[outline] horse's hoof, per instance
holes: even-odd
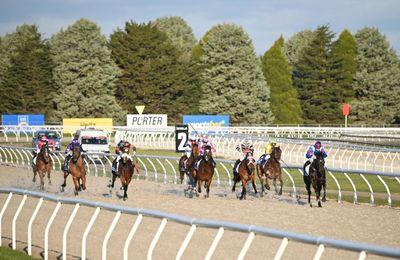
[[[310,202],[310,207],[313,207],[311,203]]]
[[[318,200],[318,207],[322,207],[320,200],[319,202]]]
[[[127,197],[125,197],[124,196],[123,201],[126,201],[127,199]]]
[[[322,202],[326,202],[326,198],[324,198],[323,197]]]

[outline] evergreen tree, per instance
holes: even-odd
[[[328,26],[319,26],[315,32],[313,39],[303,52],[299,59],[297,66],[297,73],[293,75],[294,82],[299,91],[304,117],[306,123],[328,123],[332,122],[332,119],[337,117],[339,102],[334,89],[332,87],[330,77],[330,67],[329,52],[331,45],[333,35]]]
[[[291,70],[284,53],[284,40],[282,35],[264,55],[262,58],[262,62],[263,72],[267,82],[271,89],[270,102],[271,109],[275,117],[274,123],[279,124],[302,124],[302,113],[297,91],[292,85]]]
[[[344,30],[339,36],[337,40],[332,44],[331,57],[331,66],[332,84],[336,85],[338,91],[335,94],[342,98],[342,102],[348,102],[352,100],[355,96],[352,84],[353,82],[353,78],[355,74],[357,69],[357,65],[355,60],[356,56],[356,43],[355,39],[352,35],[348,30]]]
[[[177,122],[181,120],[180,115],[184,114],[187,110],[191,100],[190,87],[192,78],[188,76],[185,72],[187,64],[180,62],[180,53],[172,44],[168,39],[166,34],[160,31],[155,27],[150,24],[139,24],[132,22],[127,22],[124,30],[118,30],[111,35],[110,46],[115,63],[122,69],[122,74],[118,81],[118,86],[116,94],[118,100],[122,107],[129,111],[134,111],[134,107],[139,104],[146,105],[146,111],[149,113],[167,113],[172,122]]]
[[[9,59],[4,62],[8,63],[5,70],[0,84],[1,91],[0,95],[2,101],[1,106],[1,113],[42,113],[48,116],[52,110],[51,102],[54,86],[52,80],[52,63],[48,44],[42,40],[39,32],[37,26],[33,25],[24,25],[17,28],[16,35],[13,35],[14,39],[12,48],[14,49],[9,55]]]
[[[215,26],[206,34],[206,38],[200,41],[200,64],[203,69],[201,75],[201,80],[203,96],[200,102],[200,112],[210,114],[229,114],[232,123],[259,124],[265,124],[272,123],[274,118],[269,105],[270,90],[262,73],[260,60],[257,56],[251,41],[247,33],[239,26],[232,24],[223,24]]]
[[[107,47],[107,42],[105,36],[101,34],[100,29],[95,23],[85,19],[80,19],[65,30],[62,30],[51,38],[51,49],[55,66],[53,73],[56,86],[59,90],[54,99],[54,103],[56,107],[56,111],[54,111],[54,122],[60,122],[62,118],[75,117],[112,117],[119,123],[123,122],[125,118],[125,113],[117,103],[115,99],[115,85],[116,79],[120,72],[118,68],[111,58],[111,53]]]
[[[285,42],[284,46],[285,52],[285,54],[289,63],[292,67],[295,67],[298,62],[301,55],[304,50],[305,47],[309,45],[312,40],[314,36],[314,32],[310,30],[304,30],[296,33],[286,41]]]
[[[193,33],[191,28],[183,18],[176,16],[169,17],[163,17],[157,19],[151,24],[156,27],[161,31],[167,34],[168,38],[172,43],[181,53],[181,59],[185,62],[189,62],[191,58],[192,50],[196,43],[196,40]]]
[[[366,27],[358,31],[355,35],[357,46],[357,53],[356,60],[358,68],[354,78],[354,89],[356,93],[356,99],[353,103],[352,118],[360,123],[373,124],[398,123],[400,112],[400,100],[399,96],[400,90],[400,72],[398,59],[395,52],[390,46],[385,36],[380,33],[378,29]]]

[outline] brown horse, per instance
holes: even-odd
[[[198,171],[197,169],[193,169],[193,177],[195,182],[196,183],[198,188],[196,192],[201,193],[201,186],[204,181],[204,189],[205,187],[207,193],[205,197],[208,198],[213,175],[214,173],[214,168],[212,156],[211,147],[206,145],[203,157],[200,162],[198,167]]]
[[[69,164],[68,171],[64,171],[64,182],[61,186],[61,191],[65,191],[64,190],[66,186],[66,180],[68,175],[71,174],[73,179],[75,190],[74,188],[74,193],[76,197],[78,195],[78,191],[85,190],[86,188],[86,171],[83,157],[81,149],[78,145],[73,148],[72,154],[71,161]],[[79,182],[82,181],[82,184]]]
[[[32,164],[33,172],[34,176],[32,181],[36,183],[36,175],[39,174],[40,180],[40,189],[44,191],[44,176],[47,174],[49,186],[51,183],[50,175],[53,165],[52,159],[51,158],[49,149],[47,144],[43,144],[43,145],[39,153],[37,154],[36,159],[36,164]]]
[[[265,193],[265,189],[270,190],[268,179],[272,179],[275,188],[275,192],[279,195],[281,195],[283,186],[282,173],[280,163],[281,156],[282,152],[279,146],[275,146],[269,158],[264,165],[258,164],[257,165],[257,173],[261,183],[262,193],[263,194]],[[276,182],[277,178],[280,182],[280,188],[279,193],[276,184]],[[263,184],[263,179],[265,179],[265,187]]]
[[[183,183],[184,175],[185,174],[189,175],[189,178],[191,178],[194,164],[200,153],[200,151],[199,146],[197,142],[193,142],[192,145],[191,153],[189,159],[185,153],[180,159],[179,162],[179,168],[181,184]]]
[[[303,169],[304,171],[303,180],[304,180],[308,194],[308,202],[311,208],[312,206],[311,201],[310,196],[311,198],[311,183],[313,187],[316,194],[316,198],[318,202],[318,207],[322,207],[321,200],[321,191],[322,187],[324,190],[323,199],[322,197],[322,202],[326,202],[326,182],[325,161],[322,153],[317,153],[315,158],[311,164],[309,169],[309,173],[307,176],[305,169],[306,164]]]
[[[255,193],[257,193],[256,187],[254,179],[254,174],[255,162],[252,153],[248,153],[243,161],[241,161],[239,165],[237,170],[238,174],[234,174],[234,178],[233,179],[234,183],[232,188],[232,192],[234,192],[235,191],[236,183],[240,181],[241,179],[242,183],[242,192],[240,197],[241,201],[242,199],[246,199],[246,189],[248,181],[251,181],[254,189]]]
[[[135,166],[128,153],[130,149],[126,148],[125,148],[121,156],[122,157],[119,163],[118,169],[117,170],[117,174],[113,174],[112,178],[112,182],[110,186],[111,190],[110,189],[110,193],[114,187],[114,184],[117,177],[119,177],[121,181],[122,187],[124,191],[123,199],[124,201],[128,198],[127,194],[128,186],[132,179],[133,174],[135,169]]]

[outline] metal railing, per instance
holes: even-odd
[[[369,189],[362,191],[368,193],[370,205],[375,205],[378,192],[381,196],[386,195],[387,205],[391,208],[393,200],[400,200],[400,173],[388,173],[370,170],[354,170],[331,167],[327,167],[328,178],[331,178],[335,188],[331,190],[337,194],[337,201],[341,204],[345,192],[352,195],[354,204],[358,203],[361,191],[357,186],[366,185]],[[136,177],[148,180],[160,181],[164,183],[179,183],[179,174],[178,163],[179,157],[169,156],[147,155],[137,155],[140,172]],[[0,146],[0,162],[8,164],[19,165],[31,169],[32,148],[27,148],[4,146]],[[116,156],[105,153],[99,153],[97,154],[86,154],[85,163],[89,174],[96,176],[110,176],[112,162]],[[292,197],[297,198],[304,186],[302,179],[303,174],[302,168],[294,164],[288,164],[282,163],[283,171],[289,193]],[[217,187],[225,187],[230,190],[232,186],[232,167],[235,161],[226,159],[216,159],[217,165],[215,173],[214,182]],[[64,154],[57,152],[52,154],[53,170],[61,170],[61,166],[64,160]],[[375,186],[376,179],[384,189]],[[346,183],[350,185],[350,189],[344,189],[343,187]],[[394,187],[392,191],[390,187]]]
[[[80,206],[84,206],[96,208],[86,228],[82,238],[81,259],[86,259],[87,237],[101,210],[106,210],[116,212],[113,220],[109,227],[102,244],[102,259],[107,259],[107,247],[108,241],[122,213],[123,214],[136,215],[138,216],[129,233],[124,245],[123,254],[123,259],[128,259],[128,248],[134,236],[144,217],[161,219],[160,225],[147,251],[147,259],[152,259],[153,252],[157,245],[158,241],[168,222],[175,222],[180,224],[187,225],[191,227],[180,247],[176,255],[176,259],[180,259],[194,234],[201,227],[219,229],[210,247],[207,252],[205,259],[210,259],[222,238],[225,230],[247,233],[248,237],[241,249],[238,259],[243,259],[246,255],[256,235],[282,239],[281,245],[275,255],[275,259],[281,259],[288,245],[289,241],[294,241],[318,246],[313,259],[320,259],[326,247],[330,247],[338,249],[359,252],[359,259],[365,259],[367,254],[371,254],[390,257],[400,258],[400,248],[385,247],[374,245],[350,241],[333,239],[321,236],[315,236],[252,225],[247,225],[231,222],[192,218],[180,215],[145,209],[127,207],[101,202],[96,202],[82,199],[57,197],[49,194],[13,188],[0,188],[0,193],[8,194],[0,213],[0,247],[1,245],[3,216],[8,207],[10,201],[14,194],[22,195],[23,199],[14,215],[12,223],[12,248],[16,250],[16,233],[18,217],[28,196],[32,197],[39,198],[38,204],[31,216],[28,228],[28,254],[32,255],[32,223],[41,207],[43,200],[51,201],[57,203],[46,225],[43,244],[44,252],[44,259],[48,260],[49,252],[49,231],[56,216],[61,207],[67,203],[75,206],[69,217],[66,226],[64,227],[62,240],[62,258],[66,260],[67,254],[67,237],[69,229]]]

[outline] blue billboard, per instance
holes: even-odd
[[[228,127],[229,125],[229,115],[183,115],[183,124],[190,124],[194,127]]]
[[[2,115],[2,125],[5,126],[35,126],[44,125],[45,123],[45,118],[43,114],[11,114],[9,115]]]

